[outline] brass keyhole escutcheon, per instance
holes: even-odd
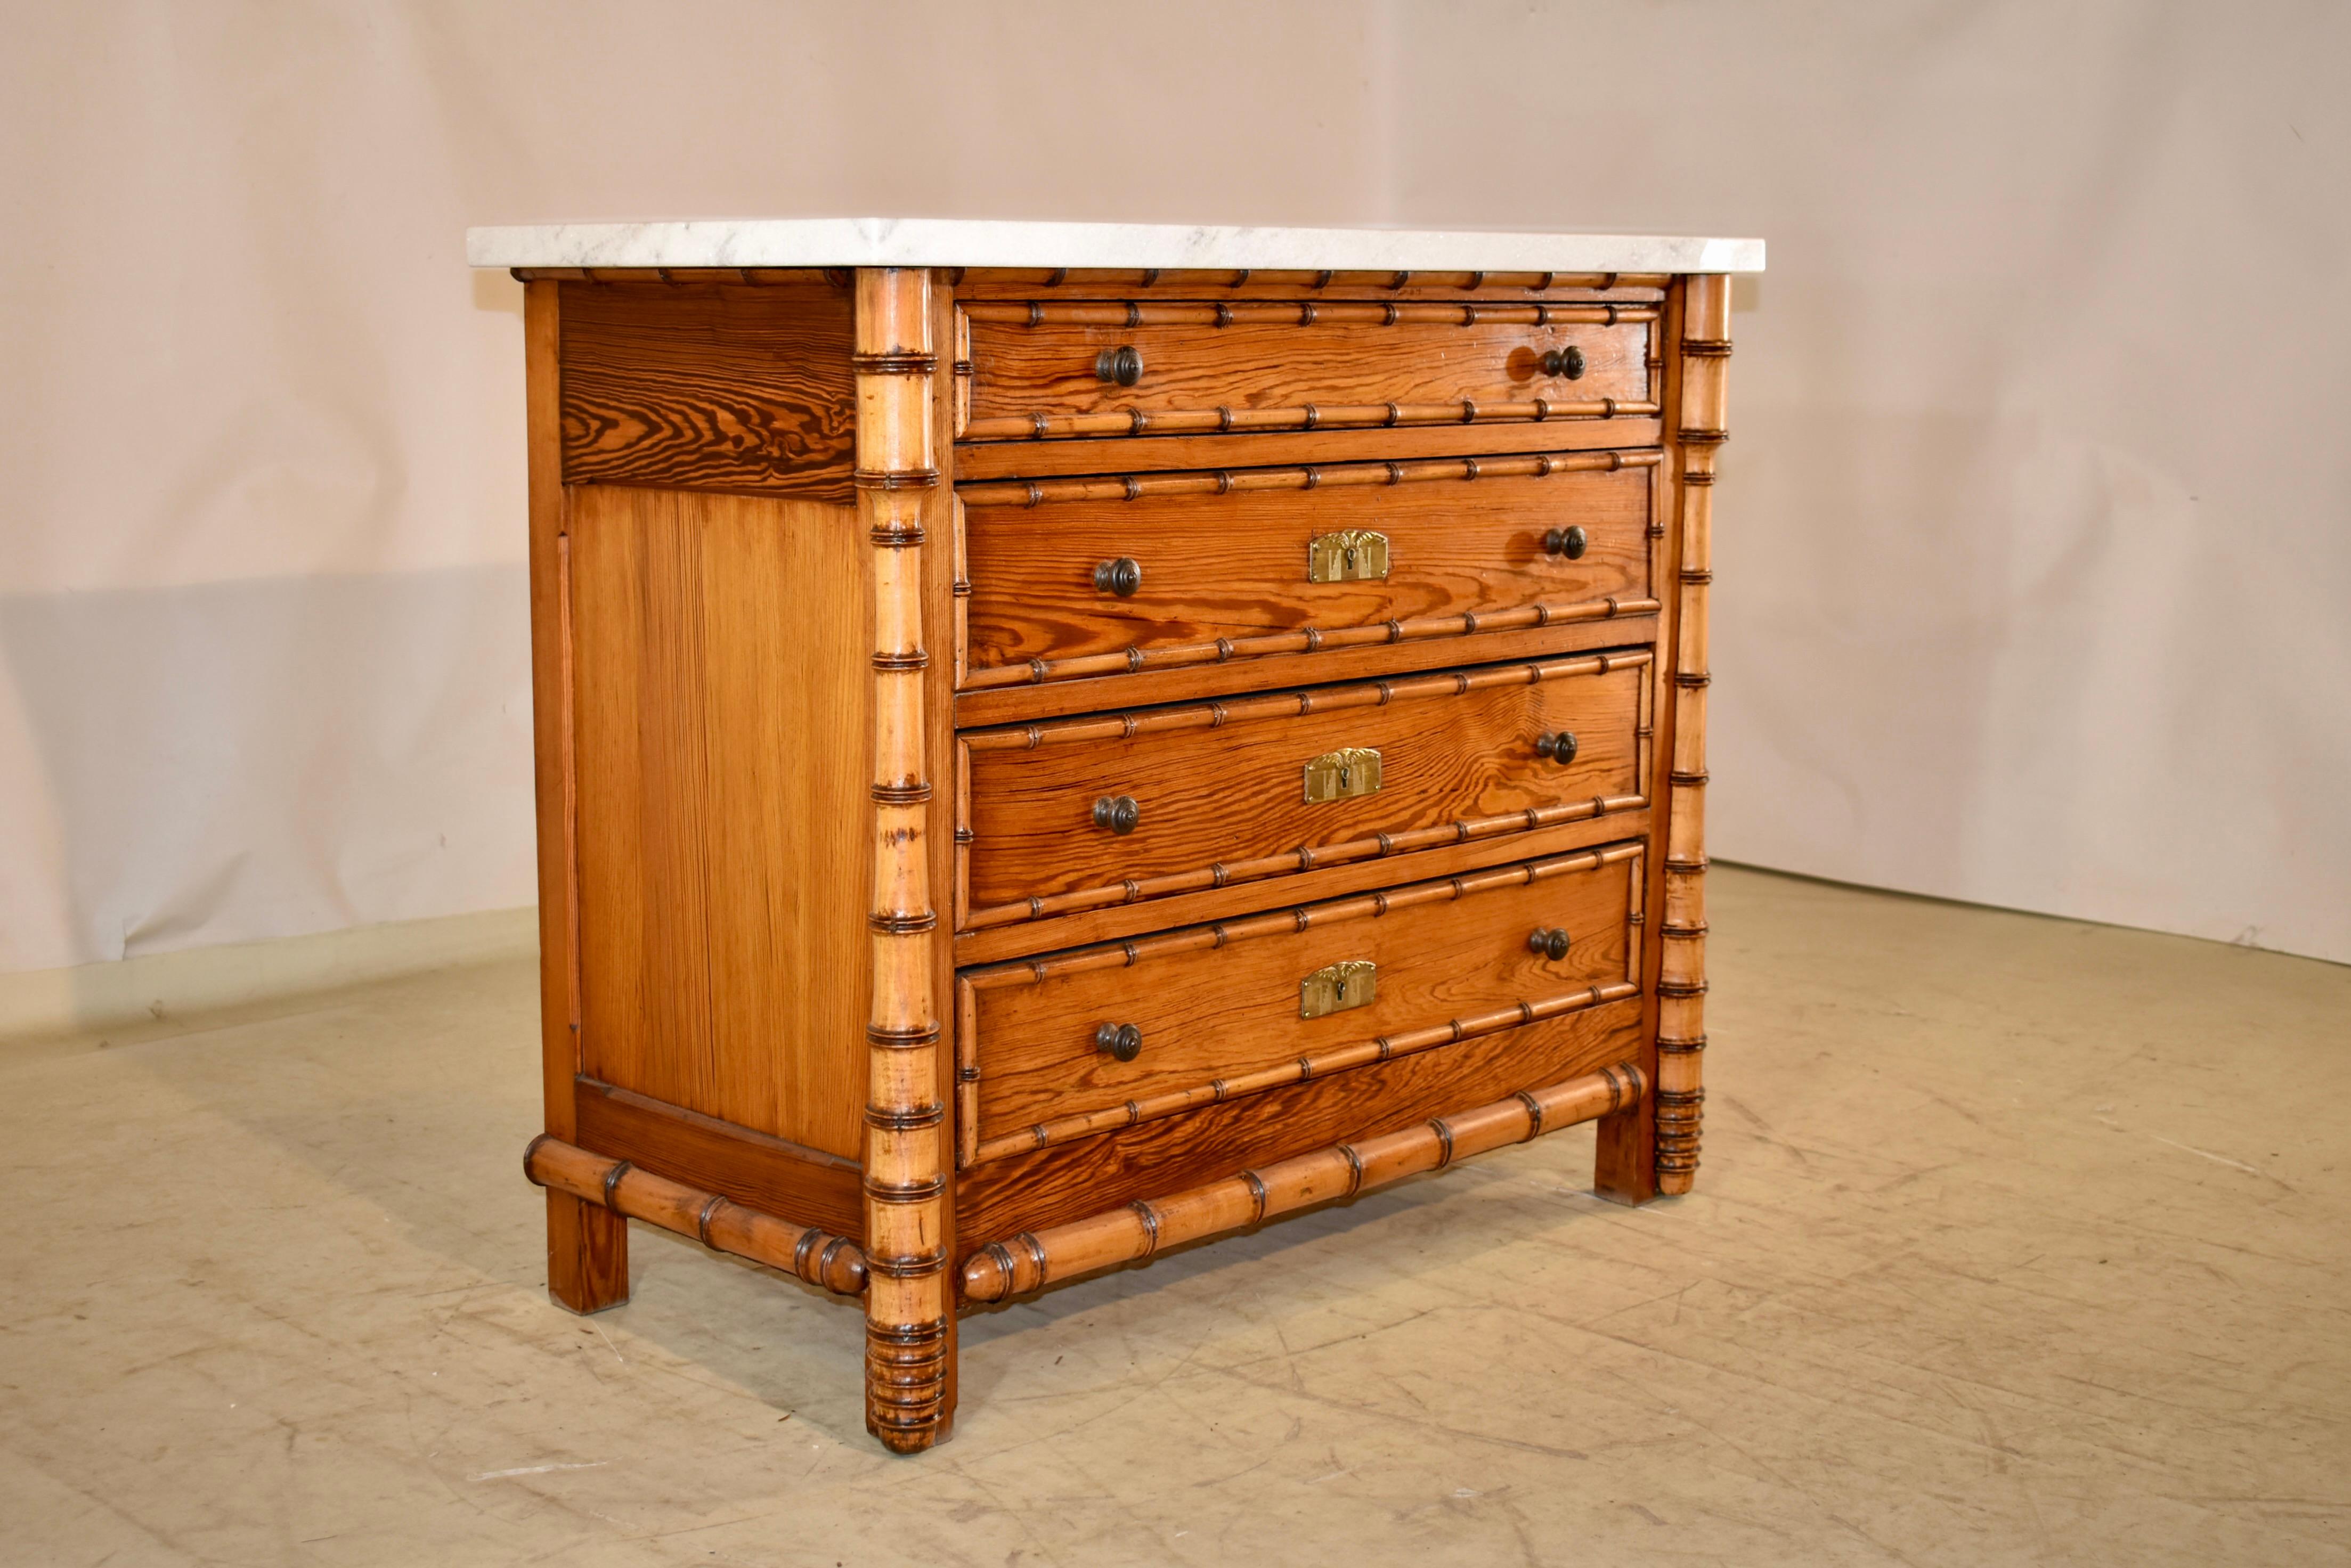
[[[1384,782],[1381,753],[1374,748],[1344,748],[1322,754],[1305,764],[1303,771],[1303,799],[1306,804],[1315,804],[1378,794]]]
[[[1376,967],[1374,960],[1354,960],[1331,964],[1303,978],[1300,983],[1300,1018],[1311,1019],[1367,1005],[1376,1000]]]
[[[1375,530],[1352,529],[1314,536],[1309,545],[1308,579],[1311,584],[1386,579],[1390,571],[1390,545],[1386,535]]]

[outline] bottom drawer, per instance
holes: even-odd
[[[1638,995],[1642,845],[1630,843],[1544,857],[1223,923],[966,971],[958,977],[958,1166],[968,1167],[1474,1039]]]

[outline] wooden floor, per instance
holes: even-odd
[[[542,1295],[539,1202],[518,1169],[537,1095],[532,973],[517,962],[455,970],[254,1014],[1,1052],[0,1561],[8,1563],[2351,1563],[2351,970],[2192,941],[1898,898],[1725,869],[1713,885],[1707,1153],[1697,1195],[1628,1212],[1591,1198],[1588,1128],[969,1323],[957,1436],[926,1459],[890,1459],[862,1431],[856,1313],[639,1226],[633,1304],[580,1321]]]

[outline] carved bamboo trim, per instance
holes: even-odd
[[[1661,410],[1655,400],[1604,399],[1561,402],[1541,398],[1480,402],[1469,399],[1443,402],[1248,408],[1176,409],[1151,411],[1139,409],[1057,415],[1041,412],[971,420],[958,439],[976,441],[1156,434],[1222,433],[1340,428],[1397,427],[1465,423],[1541,422],[1553,420],[1585,421],[1655,417]]]
[[[1456,637],[1656,614],[1662,606],[1655,597],[1620,598],[1613,596],[1602,600],[1560,605],[1540,603],[1486,612],[1472,611],[1326,629],[1310,627],[1289,631],[1148,649],[1132,646],[1117,652],[1030,661],[973,670],[967,674],[963,691],[978,691],[1149,670],[1186,668],[1204,664]]]
[[[1351,325],[1361,326],[1598,325],[1604,327],[1656,321],[1662,315],[1657,306],[1649,304],[1477,302],[1444,303],[1396,303],[1252,300],[1212,303],[1117,301],[1054,302],[966,302],[959,307],[971,322],[1023,326],[1200,327]]]
[[[967,505],[1016,505],[1029,507],[1053,503],[1268,492],[1435,482],[1473,482],[1481,478],[1546,477],[1557,473],[1654,467],[1662,462],[1662,452],[1655,450],[1615,451],[1343,463],[1146,474],[1121,474],[1073,479],[980,483],[958,486],[957,497]]]
[[[1112,713],[1059,722],[969,732],[961,738],[973,751],[1032,750],[1042,746],[1126,738],[1138,734],[1205,728],[1262,719],[1296,717],[1425,698],[1455,696],[1495,687],[1535,684],[1575,676],[1602,676],[1615,670],[1647,667],[1654,658],[1649,649],[1490,666],[1473,670],[1392,679],[1329,688]]]
[[[1671,275],[1590,273],[1270,270],[990,268],[983,275],[992,286],[1159,290],[1163,292],[1250,286],[1400,290],[1407,288],[1510,289],[1541,292],[1556,289],[1657,289],[1669,283]],[[705,284],[750,286],[824,284],[846,286],[845,269],[753,267],[616,268],[516,267],[508,270],[517,280],[619,284],[629,283]],[[948,269],[949,285],[962,283],[969,269]]]
[[[1703,1099],[1701,1054],[1705,1042],[1704,794],[1707,776],[1705,730],[1709,686],[1708,599],[1712,579],[1710,545],[1714,467],[1719,445],[1727,440],[1725,376],[1730,348],[1729,282],[1723,275],[1697,275],[1686,280],[1680,337],[1680,391],[1678,407],[1680,565],[1674,591],[1678,595],[1673,678],[1676,708],[1670,767],[1657,992],[1657,1085],[1654,1096],[1656,1189],[1668,1196],[1689,1191],[1699,1159]]]
[[[946,1158],[937,1057],[940,1027],[933,1015],[933,929],[927,848],[931,792],[925,758],[925,664],[922,607],[925,491],[936,483],[932,434],[938,370],[933,336],[930,274],[921,269],[866,268],[855,274],[856,496],[872,547],[873,604],[872,900],[869,909],[872,978],[863,1191],[866,1264],[866,1417],[869,1429],[895,1452],[917,1452],[935,1442],[943,1416],[950,1325],[944,1250]]]
[[[962,1272],[963,1292],[973,1302],[996,1302],[1115,1264],[1148,1258],[1156,1251],[1246,1228],[1270,1218],[1357,1194],[1459,1159],[1625,1109],[1646,1097],[1649,1085],[1637,1064],[1625,1061],[1585,1075],[1354,1143],[1342,1144],[1164,1198],[1136,1203],[1093,1217],[989,1244],[968,1258]]]
[[[1290,908],[1233,920],[1192,926],[1134,940],[1081,948],[1042,957],[1012,961],[963,971],[963,981],[977,991],[1018,986],[1101,969],[1126,967],[1155,958],[1376,918],[1399,909],[1453,900],[1470,894],[1516,886],[1638,858],[1644,850],[1637,840]]]
[[[753,1210],[719,1195],[663,1178],[626,1161],[602,1157],[544,1133],[528,1144],[524,1156],[525,1172],[532,1182],[701,1241],[704,1245],[794,1275],[810,1284],[853,1296],[865,1291],[867,1275],[864,1255],[854,1241]]]
[[[1022,1153],[1360,1067],[1417,1054],[1639,996],[1637,981],[1607,981],[1564,994],[1531,1001],[1511,1001],[1483,1013],[1360,1042],[1249,1073],[1219,1077],[1209,1084],[1126,1101],[1118,1106],[1050,1119],[976,1145],[974,1162]]]

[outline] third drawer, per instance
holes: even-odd
[[[1061,914],[1291,875],[1352,861],[1399,856],[1404,877],[1412,853],[1646,807],[1652,652],[1637,649],[1507,663],[962,733],[964,796],[958,805],[958,929],[977,930]]]

